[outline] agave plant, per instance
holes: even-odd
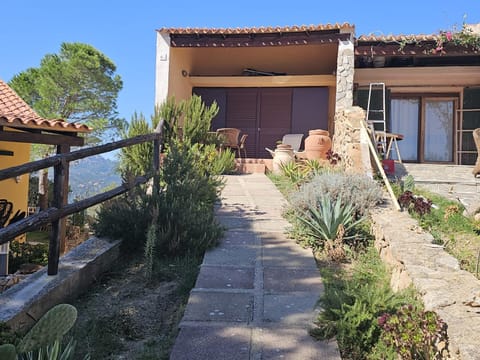
[[[352,228],[362,222],[364,218],[355,219],[355,207],[351,204],[342,204],[342,198],[333,199],[327,195],[323,195],[319,200],[316,206],[311,206],[302,213],[298,213],[297,217],[306,227],[307,234],[315,238],[321,240],[318,247],[323,247],[324,241],[334,241],[339,235],[344,239],[351,238],[348,234]]]
[[[72,339],[63,347],[61,342],[58,338],[54,343],[46,346],[37,350],[32,350],[28,352],[18,355],[17,359],[22,360],[69,360],[74,359],[74,355],[76,342]],[[90,360],[90,355],[88,354],[84,356],[83,360]]]

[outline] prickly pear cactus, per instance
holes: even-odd
[[[17,355],[15,346],[11,344],[3,344],[5,345],[0,345],[0,359],[5,360],[15,360],[17,359]]]
[[[69,331],[76,321],[77,315],[77,311],[74,306],[67,304],[59,304],[49,310],[25,336],[17,347],[18,352],[21,353],[28,352],[53,343],[58,339],[60,339]]]

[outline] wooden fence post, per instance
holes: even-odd
[[[66,218],[60,218],[52,222],[52,230],[50,238],[48,258],[48,275],[56,275],[58,272],[58,264],[61,251],[65,249]],[[69,163],[63,158],[61,162],[54,166],[54,186],[53,207],[60,209],[67,204],[68,186],[68,175]],[[65,145],[57,145],[57,155],[69,152],[71,146]]]
[[[161,120],[153,132],[160,135],[156,138],[155,137],[153,144],[154,144],[153,159],[153,172],[154,170],[153,179],[153,194],[158,195],[160,190],[159,186],[159,182],[160,156],[161,156],[163,131],[164,120]]]

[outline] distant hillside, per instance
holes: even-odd
[[[72,162],[70,168],[70,187],[72,191],[69,195],[69,201],[76,199],[82,199],[96,194],[103,191],[108,187],[116,186],[121,183],[121,178],[115,171],[117,164],[117,162],[98,155]]]

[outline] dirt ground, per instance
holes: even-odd
[[[73,305],[77,307],[79,316],[73,331],[73,335],[77,342],[77,358],[80,359],[89,352],[91,359],[167,359],[177,333],[177,326],[183,314],[184,304],[186,300],[185,291],[179,291],[182,281],[177,275],[183,272],[175,267],[182,266],[175,263],[165,264],[166,269],[156,281],[147,282],[144,276],[143,264],[137,260],[131,260],[128,264],[116,267],[114,271],[104,274],[88,293],[79,298]]]

